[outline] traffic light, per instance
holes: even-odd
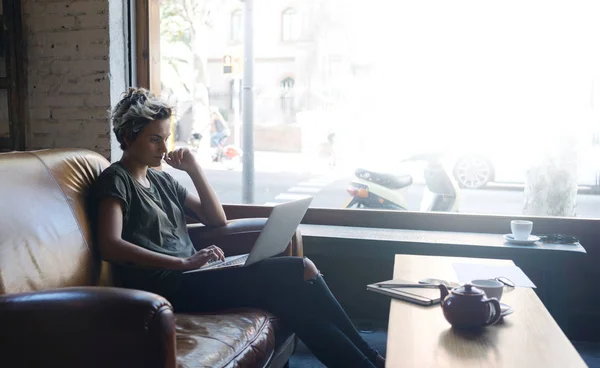
[[[223,58],[223,73],[226,74],[231,74],[232,72],[232,57],[229,55],[225,55]]]

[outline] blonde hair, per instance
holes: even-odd
[[[142,129],[151,122],[157,120],[162,120],[170,118],[172,114],[172,107],[164,100],[160,97],[155,95],[150,91],[144,88],[135,88],[131,87],[127,92],[123,93],[123,97],[111,112],[111,118],[113,126],[113,130],[122,150],[127,149],[127,141],[131,142],[135,140]]]

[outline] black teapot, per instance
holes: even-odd
[[[469,329],[492,325],[498,322],[502,318],[500,302],[495,298],[486,298],[485,293],[479,289],[470,284],[466,284],[449,290],[443,285],[438,285],[441,293],[441,305],[445,319],[454,327],[459,328],[469,328]]]

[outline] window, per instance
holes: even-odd
[[[282,36],[282,40],[287,42],[291,41],[295,41],[299,40],[301,31],[301,26],[298,14],[296,10],[292,8],[287,8],[282,14],[281,18]]]
[[[294,96],[294,89],[295,81],[293,77],[287,77],[280,82],[281,92],[281,109],[284,116],[287,122],[295,122]]]
[[[314,196],[313,206],[342,209],[347,207],[420,212],[449,212],[462,214],[519,215],[600,218],[600,49],[594,46],[600,41],[600,24],[591,5],[565,6],[539,2],[463,4],[436,2],[436,6],[411,2],[389,2],[385,11],[369,2],[352,2],[344,12],[336,12],[328,0],[282,10],[275,1],[255,4],[254,75],[254,204],[272,204],[309,195]],[[166,64],[173,70],[163,72],[161,79],[191,111],[189,121],[208,120],[209,105],[223,109],[232,128],[230,142],[241,145],[242,113],[238,104],[232,104],[233,81],[239,82],[239,76],[223,74],[222,57],[230,54],[243,60],[243,52],[227,41],[241,38],[241,14],[237,4],[218,6],[210,12],[212,21],[195,23],[195,36],[210,42],[195,42],[183,15],[167,20],[172,39],[161,39],[161,72]],[[208,159],[204,169],[223,203],[246,203],[241,185],[242,167],[224,171],[221,163],[211,161],[209,150],[198,157]],[[274,42],[271,36],[280,30],[283,42],[303,39],[301,43]],[[175,172],[184,185],[191,186],[191,180]],[[301,22],[300,13],[309,15]]]
[[[242,36],[243,32],[242,25],[242,10],[235,10],[231,15],[231,25],[230,40],[235,43],[242,43]]]

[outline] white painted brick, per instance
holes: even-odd
[[[45,106],[52,108],[54,107],[69,106],[84,106],[84,102],[87,96],[79,94],[64,96],[66,95],[60,95],[52,94],[46,96],[42,95],[36,98],[35,103],[39,105],[40,107]]]
[[[108,38],[103,37],[102,30],[84,30],[80,31],[75,31],[64,33],[62,40],[56,35],[62,35],[63,33],[48,34],[37,41],[38,45],[33,46],[30,50],[29,59],[34,60],[38,58],[52,58],[53,60],[68,59],[79,60],[85,58],[96,58],[100,59],[108,56]]]
[[[21,2],[21,7],[23,18],[33,13],[35,13],[35,9],[36,5],[34,0],[24,0],[22,1]]]
[[[30,26],[27,29],[29,34],[61,33],[82,30],[108,29],[108,12],[95,13],[75,15],[71,14],[52,14],[41,17],[35,14],[24,15],[24,23]]]
[[[109,47],[110,32],[108,14],[110,1],[119,0],[80,0],[76,1],[34,0],[22,0],[27,51],[26,56],[28,74],[29,134],[28,149],[36,149],[57,147],[79,147],[95,150],[108,158],[110,154],[110,123],[108,117],[111,98]],[[123,7],[114,7],[119,11]]]
[[[76,106],[78,107],[55,107],[51,109],[51,118],[58,120],[71,120],[104,119],[106,118],[106,110],[99,108],[87,108]]]
[[[62,61],[50,63],[48,71],[49,70],[50,74],[63,74],[68,73],[76,75],[106,74],[109,72],[109,64],[107,60],[97,59],[85,59],[83,60]]]
[[[31,132],[34,136],[41,137],[51,135],[55,135],[55,136],[59,135],[62,130],[62,127],[60,122],[56,120],[39,119],[34,127],[31,127]]]
[[[68,75],[52,75],[41,78],[33,79],[31,77],[29,82],[31,90],[35,93],[47,95],[52,94],[62,94],[74,91],[80,91],[83,93],[93,94],[98,93],[104,93],[108,87],[108,79],[101,79],[97,82],[94,81],[99,78],[87,77],[72,77]]]
[[[109,130],[110,126],[107,120],[101,122],[99,121],[92,122],[88,122],[82,126],[82,136],[87,140],[94,141],[101,137],[106,138],[104,139],[109,139]]]
[[[37,134],[33,133],[31,136],[30,141],[30,145],[34,147],[37,149],[50,148],[54,148],[56,147],[54,143],[54,138],[48,134],[41,136]]]
[[[39,2],[38,0],[39,5],[43,10],[44,14],[51,15],[72,15],[76,16],[88,14],[104,14],[108,12],[108,4],[104,1],[65,1]]]
[[[42,107],[30,108],[28,112],[29,114],[29,118],[33,120],[49,119],[50,117],[50,108],[46,106],[47,107]]]
[[[106,94],[99,93],[97,94],[92,94],[86,97],[85,97],[83,105],[87,107],[100,107],[106,110],[108,116],[108,112],[110,109],[109,103],[110,97]]]
[[[32,34],[47,32],[64,32],[76,29],[76,18],[73,16],[43,16],[36,14],[30,14],[24,16],[23,22],[27,25],[27,33],[31,35]]]
[[[107,135],[109,132],[109,126],[107,121],[93,120],[73,120],[69,121],[48,120],[44,121],[41,121],[33,133],[35,136],[42,137],[50,135],[57,138],[75,138],[79,141],[88,142],[94,142],[100,137],[108,139]]]
[[[79,29],[106,29],[108,26],[108,13],[94,14],[88,14],[76,16],[76,24]]]
[[[47,46],[49,47],[53,44],[66,44],[68,45],[87,42],[97,44],[95,43],[103,42],[107,43],[109,38],[105,30],[95,29],[97,30],[77,30],[69,31],[66,35],[61,32],[53,32],[37,35],[32,39],[30,44],[36,46]]]
[[[54,71],[52,67],[49,68],[46,66],[37,69],[39,70],[38,75],[40,79],[55,78],[63,77],[67,74],[70,79],[74,78],[79,79],[89,80],[91,77],[94,80],[99,79],[108,78],[108,72],[81,68],[73,68],[67,71],[59,72]],[[67,61],[58,60],[61,62],[65,62]],[[57,65],[58,63],[53,64]]]
[[[39,95],[35,96],[34,100],[30,100],[30,109],[35,108],[47,108],[71,106],[76,106],[86,108],[97,108],[106,109],[108,112],[107,103],[108,97],[104,94],[86,94],[73,92],[69,94],[61,94]]]

